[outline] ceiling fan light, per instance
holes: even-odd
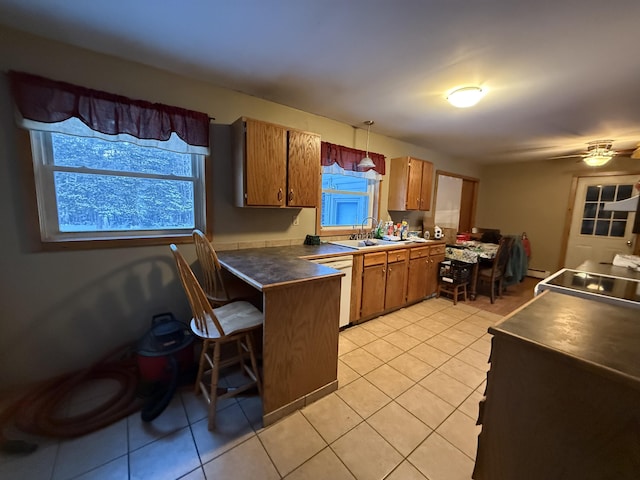
[[[609,162],[613,157],[613,155],[601,154],[595,155],[588,155],[582,160],[589,166],[595,167],[602,166]]]
[[[454,106],[460,108],[467,108],[476,105],[484,95],[485,93],[481,87],[462,87],[454,90],[447,95],[447,100]]]

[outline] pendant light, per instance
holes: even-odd
[[[360,168],[368,168],[375,167],[373,160],[369,156],[368,147],[369,149],[369,138],[371,125],[373,125],[375,121],[369,120],[363,123],[368,126],[367,132],[366,153],[365,157],[361,159],[357,166]]]

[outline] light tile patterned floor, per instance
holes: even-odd
[[[142,422],[138,413],[85,437],[63,441],[44,439],[35,453],[25,456],[0,455],[0,478],[28,478],[32,480],[101,479],[189,479],[276,479],[299,480],[308,479],[469,480],[472,472],[479,429],[475,424],[484,388],[491,342],[486,328],[503,318],[463,302],[455,306],[447,299],[432,299],[348,329],[340,333],[338,370],[339,390],[267,428],[262,428],[260,399],[256,397],[229,399],[220,405],[215,433],[207,431],[205,401],[183,388],[160,417],[150,423]]]

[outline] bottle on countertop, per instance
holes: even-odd
[[[400,239],[402,240],[406,240],[408,236],[408,222],[405,220],[403,220],[400,227]]]

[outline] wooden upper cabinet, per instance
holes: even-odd
[[[318,192],[320,188],[321,171],[320,158],[320,135],[307,132],[288,130],[288,166],[287,201],[289,207],[317,207]]]
[[[400,157],[391,159],[390,166],[389,186],[388,209],[397,211],[416,210],[426,211],[430,210],[432,192],[433,174],[433,163],[411,157]]]
[[[252,119],[241,118],[232,125],[234,153],[235,205],[242,207],[248,206],[277,207],[316,207],[321,176],[320,155],[320,135],[289,129],[285,127]]]

